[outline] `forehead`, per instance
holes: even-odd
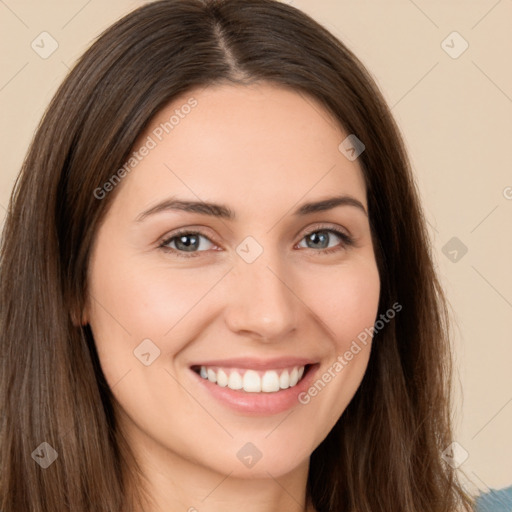
[[[278,198],[291,206],[302,198],[313,198],[338,192],[355,195],[366,205],[364,178],[358,162],[348,160],[338,148],[347,135],[320,103],[307,95],[271,84],[254,84],[249,86],[219,85],[191,91],[175,99],[158,113],[138,139],[132,150],[137,151],[145,146],[149,148],[124,181],[122,195],[131,205],[147,205],[167,194],[186,193],[187,197],[216,200],[231,204],[236,209],[255,203],[270,206]]]

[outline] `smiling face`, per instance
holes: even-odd
[[[115,398],[120,423],[135,450],[163,468],[166,460],[181,468],[188,464],[235,477],[278,476],[306,466],[309,456],[330,431],[356,392],[367,366],[371,341],[350,358],[343,357],[359,334],[376,322],[380,285],[371,237],[364,179],[358,162],[348,160],[338,148],[346,136],[319,103],[301,94],[267,84],[244,86],[221,85],[188,93],[162,110],[139,138],[135,150],[146,144],[141,160],[124,178],[98,231],[89,265],[89,295],[84,318],[91,326],[103,372]]]

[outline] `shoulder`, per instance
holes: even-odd
[[[498,490],[492,489],[476,498],[476,505],[475,512],[510,512],[512,509],[512,485],[510,487]]]

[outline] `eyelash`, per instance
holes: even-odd
[[[330,227],[316,227],[315,229],[305,233],[301,240],[309,236],[314,233],[321,232],[328,232],[336,234],[342,241],[339,245],[327,249],[317,250],[311,248],[307,248],[322,255],[326,255],[334,253],[352,246],[354,245],[354,241],[352,237],[337,229]],[[177,238],[184,235],[199,235],[214,243],[210,238],[200,231],[196,231],[183,229],[166,238],[160,243],[159,248],[168,253],[173,253],[180,257],[187,258],[191,258],[199,256],[206,251],[200,251],[189,253],[168,247],[166,246]]]

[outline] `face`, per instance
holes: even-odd
[[[120,424],[135,447],[166,460],[240,477],[279,476],[303,466],[343,413],[363,378],[371,348],[371,337],[363,345],[356,337],[374,324],[377,313],[380,284],[371,236],[363,175],[357,160],[351,161],[337,148],[347,136],[318,102],[301,94],[268,84],[245,86],[220,85],[187,93],[160,112],[134,147],[141,159],[124,176],[96,236],[89,266],[89,293],[84,319],[91,325],[103,373],[113,393]]]

